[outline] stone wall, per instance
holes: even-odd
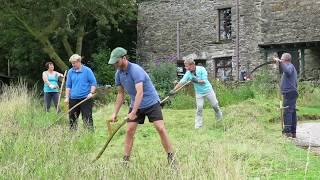
[[[255,67],[263,62],[263,54],[258,46],[261,41],[261,27],[260,25],[261,21],[260,17],[261,17],[261,0],[248,0],[246,1],[241,1],[240,8],[240,24],[239,35],[240,41],[239,45],[240,57],[239,55],[240,63],[240,69],[244,69],[247,71],[251,71]]]
[[[305,50],[305,73],[306,79],[320,79],[320,48],[312,48],[314,49],[309,49]]]
[[[179,22],[180,44],[180,60],[184,56],[194,53],[200,57],[207,59],[207,69],[211,77],[214,77],[215,65],[215,60],[224,57],[231,57],[232,61],[232,73],[235,79],[237,79],[237,67],[236,48],[235,44],[236,40],[236,0],[155,0],[153,1],[147,1],[139,5],[138,16],[138,31],[137,54],[142,62],[149,62],[161,58],[165,58],[177,56],[177,22]],[[264,62],[266,57],[271,58],[270,56],[264,53],[264,49],[259,48],[259,44],[275,44],[314,41],[320,41],[320,0],[247,0],[240,2],[239,12],[240,16],[239,47],[239,69],[251,70],[256,66]],[[231,8],[232,16],[232,32],[231,41],[219,41],[218,36],[218,10],[223,8]],[[317,48],[312,50],[306,50],[305,65],[307,74],[311,74],[308,69],[315,65],[319,66],[319,53]],[[285,51],[278,45],[279,49],[274,51]],[[206,57],[201,57],[203,53]]]
[[[320,0],[268,0],[264,0],[262,7],[262,16],[261,18],[263,23],[261,24],[262,36],[262,43],[272,43],[295,42],[300,42],[309,41],[320,40]]]
[[[176,55],[177,49],[177,22],[179,22],[180,30],[180,47],[181,57],[194,53],[199,55],[203,52],[208,52],[208,45],[217,42],[217,8],[220,7],[231,6],[231,0],[222,1],[194,0],[182,0],[156,1],[143,2],[139,5],[138,30],[138,49],[137,54],[144,60],[153,60],[160,57],[164,57],[174,55]]]

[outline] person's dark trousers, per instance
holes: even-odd
[[[81,111],[83,122],[85,127],[92,131],[94,130],[93,124],[92,111],[93,103],[93,99],[89,99],[87,100],[69,112],[69,119],[70,129],[73,130],[77,130],[77,120]],[[82,98],[84,99],[70,99],[69,102],[69,109],[70,109],[74,106],[86,98]]]
[[[55,108],[57,108],[59,96],[59,93],[57,92],[45,92],[44,94],[44,98],[45,110],[46,112],[50,112],[49,111],[51,105],[51,101],[53,101],[55,106]],[[60,108],[58,106],[58,112],[60,112]]]
[[[298,95],[299,94],[295,91],[291,91],[293,92],[283,93],[284,103],[283,101],[284,113],[284,126],[283,133],[296,133],[296,127],[297,123],[296,112],[296,102]]]

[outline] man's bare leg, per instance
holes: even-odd
[[[136,131],[137,127],[138,124],[135,122],[128,122],[127,125],[128,126],[126,132],[125,142],[124,155],[124,160],[127,160],[128,161],[130,156],[133,144],[134,139],[134,135]]]
[[[167,153],[172,153],[173,151],[172,144],[171,144],[166,130],[164,125],[164,121],[162,120],[157,120],[159,121],[154,121],[153,123],[156,129],[160,136],[161,142],[164,148]]]

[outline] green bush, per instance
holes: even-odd
[[[117,93],[117,87],[105,88],[107,87],[98,87],[97,89],[97,93],[94,99],[95,105],[99,106],[103,107],[102,106],[114,103],[116,101]],[[127,106],[131,105],[130,104],[130,96],[126,93],[125,92],[125,97],[124,104]]]
[[[156,64],[152,64],[150,68],[150,77],[155,87],[158,91],[168,91],[173,88],[173,83],[175,79],[176,81],[177,76],[176,71],[176,65],[171,63],[158,63],[160,64],[154,63]]]
[[[250,85],[251,83],[251,88],[255,93],[255,95],[270,97],[278,97],[279,95],[279,94],[280,74],[271,74],[270,72],[264,71],[263,72],[255,74],[254,79],[254,80],[248,82]]]
[[[93,61],[93,65],[94,73],[98,82],[98,84],[107,85],[105,84],[113,85],[114,83],[115,68],[111,65],[108,64],[108,62],[110,55],[110,49],[106,49],[108,50],[99,50],[99,52],[92,55]]]
[[[254,92],[251,88],[250,84],[240,84],[235,82],[223,83],[217,81],[213,81],[212,84],[219,102],[220,107],[221,106],[225,106],[233,104],[238,103],[247,99],[254,98]]]
[[[182,92],[179,92],[176,96],[170,99],[168,103],[167,103],[165,107],[167,108],[183,110],[181,109],[192,109],[196,108],[196,102],[195,97],[193,97]]]
[[[314,84],[311,82],[299,82],[298,85],[298,93],[299,91],[298,104],[300,106],[319,107],[320,107],[320,85],[318,84]]]

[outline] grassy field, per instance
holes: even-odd
[[[213,110],[207,108],[204,112],[204,127],[198,130],[194,129],[194,117],[195,109],[176,110],[170,109],[164,109],[165,122],[178,159],[178,170],[174,170],[168,167],[165,153],[161,145],[160,140],[152,124],[148,123],[139,127],[136,134],[131,161],[128,168],[123,167],[121,161],[123,154],[123,144],[125,128],[120,130],[102,156],[97,162],[91,163],[102,147],[108,137],[105,122],[110,116],[113,108],[112,104],[94,109],[94,121],[96,128],[94,133],[87,132],[82,127],[76,132],[70,132],[66,123],[62,123],[50,129],[45,129],[59,117],[54,113],[45,113],[39,101],[33,94],[28,93],[24,85],[4,89],[4,93],[0,97],[0,179],[305,179],[318,179],[320,175],[320,157],[314,154],[308,155],[306,151],[293,145],[290,140],[282,137],[280,123],[274,120],[279,116],[278,99],[261,96],[223,107],[224,118],[222,122],[215,122]],[[302,99],[300,103],[304,105],[298,115],[311,113],[320,115],[320,110],[313,105],[307,108],[307,103]],[[120,117],[124,117],[128,109],[123,106]]]

